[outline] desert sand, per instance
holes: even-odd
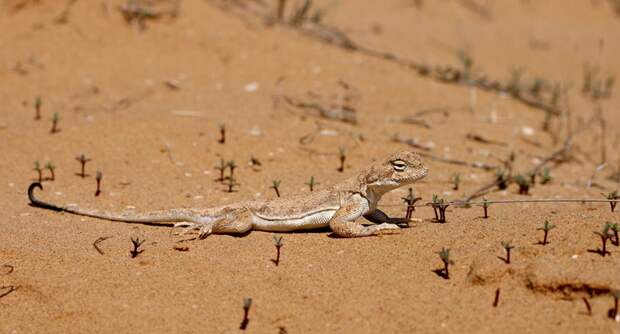
[[[508,84],[518,69],[522,70],[520,85],[525,91],[537,77],[545,80],[546,104],[553,88],[558,86],[557,115],[550,115],[548,131],[543,128],[549,112],[522,102],[511,93],[490,91],[462,83],[445,83],[391,59],[341,47],[304,32],[312,18],[303,18],[296,25],[287,23],[302,2],[288,1],[281,23],[276,17],[277,0],[239,1],[195,0],[140,2],[145,15],[125,18],[128,2],[119,0],[0,0],[0,282],[0,333],[151,333],[240,332],[244,298],[252,298],[247,333],[620,333],[620,322],[608,317],[613,291],[620,288],[620,249],[608,242],[608,256],[597,253],[602,241],[596,234],[606,222],[619,223],[619,209],[612,213],[608,203],[537,203],[491,204],[487,220],[480,205],[447,207],[446,223],[436,223],[432,207],[420,206],[413,215],[422,220],[396,233],[357,239],[332,238],[327,231],[278,234],[254,231],[243,236],[212,235],[201,241],[179,236],[170,227],[125,224],[59,213],[29,206],[26,189],[38,177],[33,164],[52,162],[56,166],[54,182],[46,168],[40,198],[60,204],[75,203],[97,209],[146,211],[183,207],[207,207],[256,198],[274,198],[273,181],[279,179],[281,196],[308,193],[307,181],[314,175],[318,189],[354,175],[368,164],[400,149],[422,152],[430,175],[412,187],[423,205],[436,195],[448,201],[460,200],[496,179],[496,172],[513,153],[512,176],[531,169],[561,147],[573,132],[572,148],[547,164],[552,180],[542,185],[540,175],[524,196],[513,181],[505,190],[496,189],[472,200],[599,199],[618,188],[620,173],[619,93],[613,87],[603,96],[592,97],[594,88],[584,91],[585,65],[598,68],[592,80],[599,88],[620,71],[620,18],[615,1],[392,0],[318,1],[309,9],[317,22],[338,30],[360,45],[430,66],[461,68],[465,54],[473,60],[472,72]],[[385,195],[379,207],[397,218],[405,215],[406,187]],[[236,162],[234,193],[217,180],[220,160]],[[329,110],[353,112],[355,123],[329,118],[306,106],[312,103]],[[449,247],[451,260],[449,280],[435,273],[444,265],[436,252]],[[280,264],[275,267],[273,235],[283,236]],[[130,257],[131,237],[145,240],[137,257]],[[505,263],[501,242],[512,243],[511,264]],[[542,246],[543,221],[556,225]],[[86,177],[80,177],[80,153],[93,160],[86,164]],[[343,172],[339,172],[339,148],[347,154]],[[95,196],[97,169],[102,173],[100,196]],[[447,163],[431,157],[467,162],[469,166]],[[53,113],[58,115],[57,132],[51,133]],[[221,124],[226,128],[226,142],[219,143]],[[35,121],[37,96],[42,119]],[[454,190],[453,176],[459,174],[459,190]],[[413,123],[404,120],[420,113]],[[487,170],[470,165],[487,164]]]

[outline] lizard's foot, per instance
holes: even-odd
[[[180,227],[184,229],[178,235],[184,235],[192,231],[197,230],[199,231],[198,239],[203,239],[212,233],[214,224],[214,222],[180,222],[174,224],[174,228]]]

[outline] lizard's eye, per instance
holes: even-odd
[[[407,164],[404,161],[400,160],[396,160],[391,163],[395,171],[401,172],[403,171],[407,168]]]

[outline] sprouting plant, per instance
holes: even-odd
[[[277,267],[279,265],[280,257],[280,250],[283,245],[283,237],[274,235],[273,237],[274,245],[276,248],[277,253],[276,256],[275,260],[273,260],[273,261]]]
[[[471,77],[473,64],[473,60],[471,56],[467,51],[463,49],[459,49],[457,52],[457,57],[462,67],[462,73],[463,79],[464,81],[468,81]]]
[[[414,193],[413,192],[413,188],[408,188],[408,194],[407,196],[402,198],[406,205],[406,214],[405,219],[410,220],[412,215],[415,210],[415,203],[423,198],[419,197],[415,197]]]
[[[610,292],[614,300],[614,304],[613,308],[608,311],[608,316],[613,319],[616,319],[618,315],[619,309],[620,290],[614,290]]]
[[[313,176],[311,176],[308,183],[304,183],[309,186],[309,190],[312,192],[314,190],[314,186],[320,184],[317,182],[315,182],[315,177]]]
[[[438,271],[438,274],[442,275],[443,278],[448,279],[449,279],[449,265],[455,264],[454,263],[450,258],[450,249],[448,248],[442,248],[437,254],[439,255],[442,262],[443,262],[444,268]]]
[[[35,106],[35,120],[40,120],[41,118],[41,114],[42,100],[40,96],[37,96],[35,99],[34,108]]]
[[[276,193],[277,197],[280,197],[279,186],[281,182],[281,180],[273,180],[272,182],[272,186],[270,188],[274,189],[274,190]]]
[[[620,200],[620,195],[619,195],[617,190],[614,191],[607,194],[601,193],[606,199],[610,201],[609,203],[610,205],[611,212],[614,212],[616,205],[617,207],[618,202],[616,202],[616,200]]]
[[[453,185],[453,190],[456,191],[459,189],[460,181],[460,174],[456,173],[454,173],[451,177],[451,181]]]
[[[145,250],[139,250],[140,246],[144,243],[145,240],[140,240],[140,238],[138,237],[134,239],[132,236],[131,241],[133,245],[133,250],[130,251],[130,254],[133,259]]]
[[[508,186],[508,175],[501,169],[497,169],[495,173],[497,185],[500,190],[503,190],[507,188]]]
[[[521,94],[521,79],[523,74],[523,70],[520,68],[514,68],[511,72],[511,79],[509,84],[508,85],[507,89],[510,94],[518,98]]]
[[[85,158],[87,157],[83,154],[80,155],[75,158],[75,159],[80,162],[81,166],[81,173],[79,174],[77,174],[83,178],[86,176],[85,171],[85,164],[92,160],[89,158]]]
[[[51,162],[47,162],[45,166],[45,170],[46,169],[50,171],[50,176],[49,180],[54,181],[55,179],[55,171],[54,173],[56,166]]]
[[[446,210],[449,206],[449,202],[446,201],[442,198],[438,198],[438,196],[437,195],[433,195],[432,202],[429,204],[433,207],[435,214],[435,215],[437,222],[441,223],[445,223],[446,222],[446,218],[445,214]]]
[[[611,237],[610,231],[610,227],[608,224],[604,224],[601,232],[595,231],[594,230],[594,234],[599,235],[601,239],[602,245],[601,250],[600,248],[597,252],[603,257],[608,254],[612,254],[606,249],[607,242]]]
[[[60,120],[61,119],[59,114],[58,112],[54,112],[54,113],[51,120],[52,120],[52,127],[50,131],[50,133],[54,134],[55,133],[60,131],[60,129],[58,127],[58,123]]]
[[[620,243],[618,232],[618,224],[616,223],[607,222],[606,224],[613,233],[613,237],[612,244],[619,247]]]
[[[234,187],[239,185],[234,178],[230,176],[226,176],[225,179],[226,183],[225,183],[228,188],[227,187],[227,192],[231,193],[234,192]]]
[[[515,181],[519,187],[519,194],[524,195],[528,195],[531,184],[530,180],[525,176],[521,174],[520,174],[515,177]]]
[[[545,80],[541,78],[535,78],[529,90],[530,94],[534,97],[539,98],[542,91],[545,87]]]
[[[538,228],[537,230],[541,230],[545,233],[544,234],[542,242],[539,242],[540,244],[545,245],[548,243],[547,238],[548,238],[548,234],[550,230],[556,227],[557,226],[552,224],[547,220],[545,220],[542,228]]]
[[[234,161],[235,160],[231,160],[229,161],[228,161],[227,165],[230,171],[230,175],[229,175],[231,179],[234,177],[234,170],[235,170],[237,166]]]
[[[38,174],[38,182],[41,183],[42,181],[42,169],[40,165],[39,161],[35,161],[33,170],[37,172]]]
[[[226,139],[226,127],[224,123],[221,123],[217,126],[219,126],[220,135],[220,139],[217,141],[221,144],[224,144]]]
[[[488,209],[490,205],[490,203],[487,199],[483,198],[482,209],[483,207],[484,213],[484,217],[485,219],[489,217],[488,214]]]
[[[224,175],[226,168],[227,170],[228,165],[223,159],[220,159],[220,165],[215,167],[215,169],[219,171],[220,175],[218,179],[215,181],[224,182]]]
[[[95,177],[97,185],[96,192],[95,191],[95,196],[99,196],[101,192],[100,187],[101,189],[102,172],[98,170],[96,172],[96,177]]]
[[[340,166],[337,170],[340,172],[343,172],[345,167],[346,153],[345,149],[342,147],[340,147],[339,150],[339,156]]]
[[[550,169],[547,167],[545,167],[542,172],[541,177],[540,183],[543,184],[543,185],[548,183],[551,182],[552,178],[550,174]]]
[[[504,249],[506,252],[506,257],[505,262],[508,264],[510,264],[511,254],[511,250],[516,247],[508,242],[503,242],[502,240],[501,244]]]
[[[252,298],[244,298],[243,301],[243,303],[244,317],[241,323],[240,328],[241,330],[245,330],[246,329],[249,322],[249,320],[248,316],[250,308],[252,304]]]

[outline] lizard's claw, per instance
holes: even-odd
[[[207,223],[185,222],[178,222],[180,223],[175,223],[173,227],[175,228],[180,227],[184,229],[178,234],[182,236],[189,233],[195,230],[199,230],[199,239],[203,239],[212,233],[213,223]]]

